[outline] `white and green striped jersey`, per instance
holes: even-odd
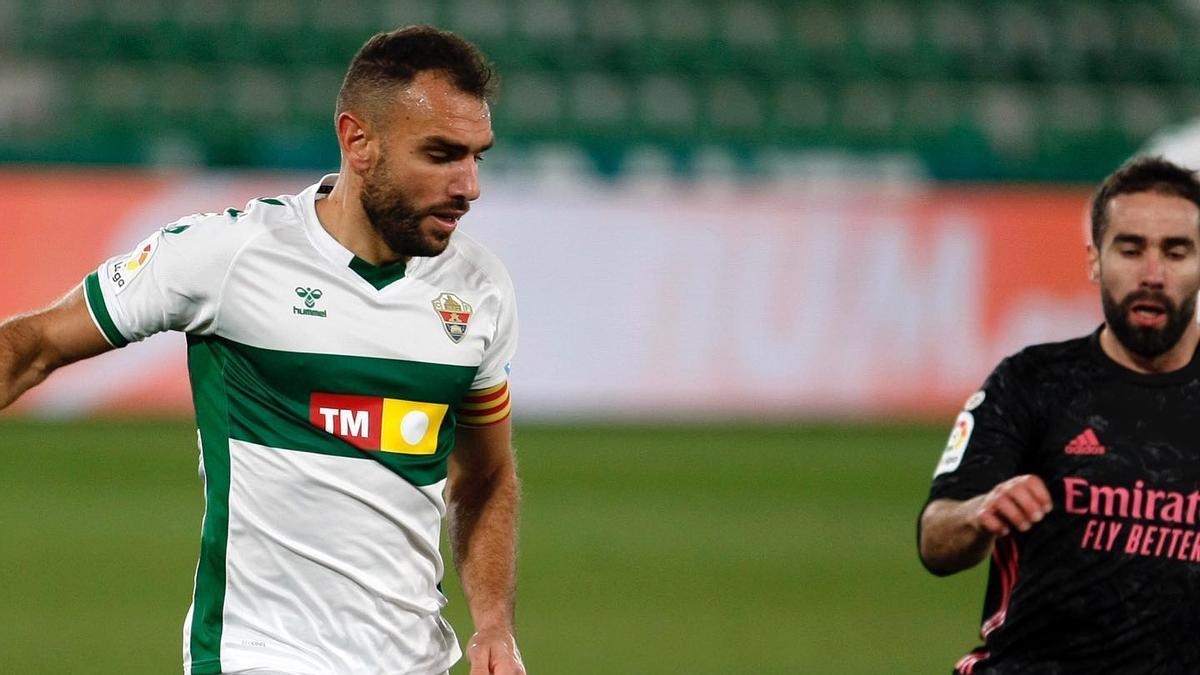
[[[517,337],[513,288],[502,263],[460,231],[442,255],[376,268],[347,251],[319,224],[313,204],[331,190],[335,175],[297,195],[251,201],[244,210],[188,217],[156,232],[129,255],[108,260],[84,281],[88,307],[98,327],[115,347],[167,329],[188,334],[188,363],[199,430],[206,505],[193,603],[184,625],[184,672],[198,675],[260,668],[290,673],[442,673],[462,655],[453,632],[441,616],[443,562],[439,553],[440,522],[445,513],[443,491],[456,423],[487,424],[508,415],[507,368]]]

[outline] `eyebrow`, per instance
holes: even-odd
[[[1113,244],[1129,244],[1143,246],[1148,242],[1144,236],[1131,234],[1115,234],[1113,240]]]
[[[1127,234],[1116,234],[1113,240],[1113,244],[1127,244],[1139,246],[1146,246],[1148,243],[1147,238],[1141,235]],[[1168,237],[1163,239],[1160,245],[1163,248],[1170,248],[1180,246],[1184,246],[1190,248],[1196,248],[1196,240],[1185,237]]]
[[[443,136],[433,136],[425,139],[424,145],[427,147],[436,147],[456,153],[465,154],[470,152],[470,147],[463,143],[449,139]],[[475,155],[484,152],[492,148],[494,144],[494,137],[484,145],[475,151]]]

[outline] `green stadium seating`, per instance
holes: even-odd
[[[628,154],[636,166],[691,172],[698,157],[712,167],[753,164],[753,155],[843,149],[865,153],[913,152],[939,177],[1009,179],[1063,176],[1082,181],[1104,174],[1097,161],[1130,153],[1158,129],[1200,113],[1194,83],[1200,80],[1200,13],[1174,0],[616,0],[338,0],[0,0],[0,52],[6,60],[5,82],[48,81],[59,109],[41,144],[25,142],[0,122],[0,159],[40,161],[80,151],[80,161],[143,162],[174,155],[219,165],[302,166],[328,162],[333,100],[347,61],[365,38],[384,27],[434,22],[476,41],[495,62],[504,82],[493,114],[498,134],[513,148],[574,147],[600,169],[620,171]]]
[[[647,140],[663,142],[682,142],[696,137],[700,128],[700,107],[698,94],[693,83],[689,79],[670,74],[656,73],[647,76],[637,84],[637,103],[640,126],[646,130],[645,136]]]
[[[823,82],[813,79],[788,79],[778,82],[769,98],[770,106],[768,134],[789,146],[814,146],[822,144],[829,136],[834,104],[829,87]]]
[[[494,109],[494,120],[496,124],[502,124],[523,135],[534,135],[549,131],[552,136],[555,129],[561,129],[565,123],[566,107],[564,82],[557,72],[518,71],[505,79],[500,99]]]
[[[626,81],[603,71],[578,73],[567,82],[567,116],[574,136],[584,140],[605,139],[618,139],[626,132],[633,117],[632,91]]]
[[[1145,85],[1118,85],[1105,93],[1113,99],[1115,123],[1127,144],[1139,143],[1165,127],[1171,122],[1170,101],[1156,89]]]

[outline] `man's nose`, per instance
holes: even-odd
[[[461,198],[471,201],[478,199],[480,195],[480,189],[478,173],[478,163],[474,157],[470,157],[463,160],[458,167],[449,187],[449,196],[455,198]]]
[[[1140,284],[1145,287],[1161,288],[1164,284],[1164,270],[1163,259],[1160,253],[1152,252],[1144,257],[1144,264],[1141,271],[1141,275]]]

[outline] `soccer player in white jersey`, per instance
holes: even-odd
[[[512,285],[502,264],[456,227],[480,192],[476,163],[493,142],[488,105],[493,74],[477,49],[456,36],[428,27],[412,27],[372,37],[353,59],[338,97],[335,126],[342,157],[340,171],[296,195],[253,200],[246,208],[185,218],[154,233],[129,254],[106,261],[57,304],[0,324],[0,408],[60,367],[167,329],[187,332],[189,368],[200,436],[206,505],[193,602],[184,629],[184,673],[394,674],[441,675],[461,656],[456,637],[440,615],[443,566],[438,547],[441,517],[448,516],[454,556],[476,630],[467,647],[472,675],[525,673],[513,634],[518,487],[511,446],[507,369],[517,341]]]

